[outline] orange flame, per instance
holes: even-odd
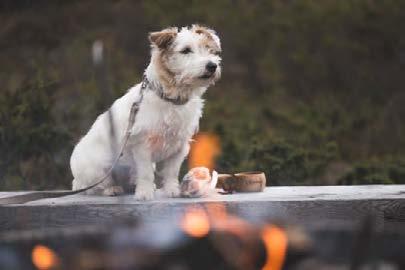
[[[191,145],[190,153],[189,158],[189,168],[200,167],[207,167],[211,172],[214,167],[216,157],[220,152],[219,138],[216,135],[208,133],[199,133],[194,136],[194,141]]]
[[[199,238],[203,237],[207,235],[210,229],[210,226],[207,214],[206,213],[203,209],[195,207],[187,209],[187,210],[181,222],[181,226],[184,231],[185,232],[189,235],[193,237]]]
[[[275,226],[266,226],[262,232],[262,237],[266,248],[267,258],[266,263],[262,269],[263,270],[281,270],[285,259],[287,247],[287,243],[288,241],[286,233],[281,229]]]
[[[250,226],[247,222],[240,218],[234,215],[228,213],[224,204],[220,203],[211,203],[205,205],[213,227],[218,230],[227,231],[236,235],[240,236],[248,232]]]
[[[256,227],[244,220],[227,212],[226,206],[221,203],[210,202],[202,207],[192,207],[187,209],[180,224],[184,232],[193,237],[203,237],[207,235],[212,228],[215,231],[224,231],[235,235],[248,246],[251,244],[249,236],[258,232]],[[283,266],[287,252],[288,240],[287,233],[283,229],[273,225],[265,225],[260,231],[260,235],[266,250],[267,258],[262,270],[281,270]],[[230,263],[234,262],[237,266],[244,265],[250,266],[251,262],[249,256],[245,257],[241,253],[238,258],[234,257],[235,252],[232,252],[232,247],[223,248],[223,255],[228,258]]]
[[[37,245],[33,248],[32,253],[32,259],[33,263],[38,269],[42,270],[46,270],[51,269],[55,267],[59,264],[59,260],[57,256],[53,250],[45,246],[41,245]]]

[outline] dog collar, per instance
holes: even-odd
[[[141,89],[146,89],[149,85],[149,89],[151,90],[159,97],[163,100],[171,103],[175,105],[183,105],[185,104],[190,100],[186,99],[181,99],[180,97],[174,98],[170,98],[165,94],[162,86],[157,87],[151,84],[147,78],[146,74],[145,76],[144,74],[141,86]]]

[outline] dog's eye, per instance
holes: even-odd
[[[184,48],[184,49],[179,52],[183,54],[188,54],[192,52],[190,48],[188,47]]]
[[[219,56],[221,53],[221,51],[214,51],[213,54]]]

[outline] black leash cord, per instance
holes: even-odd
[[[0,198],[0,205],[16,204],[20,204],[41,199],[50,198],[56,198],[71,195],[77,194],[88,190],[95,187],[105,181],[112,171],[118,162],[128,142],[129,138],[131,134],[131,127],[133,127],[137,113],[139,109],[140,103],[142,102],[144,90],[148,84],[142,83],[140,91],[140,99],[132,104],[129,118],[125,136],[120,150],[109,170],[105,175],[94,184],[84,188],[72,191],[45,191],[31,192],[23,194],[2,198]]]

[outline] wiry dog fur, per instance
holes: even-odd
[[[154,180],[158,179],[162,181],[163,189],[168,196],[177,196],[179,192],[178,176],[180,167],[189,150],[189,141],[198,128],[203,106],[202,95],[208,87],[220,78],[220,40],[213,30],[197,25],[186,28],[168,28],[158,32],[150,33],[149,38],[152,47],[151,60],[145,72],[149,83],[137,114],[135,123],[131,130],[131,135],[118,166],[129,168],[128,182],[136,184],[135,197],[140,200],[153,199],[155,188]],[[73,177],[73,190],[81,189],[92,184],[105,175],[111,166],[115,157],[110,144],[121,145],[128,122],[131,105],[139,99],[141,83],[128,90],[126,94],[114,102],[110,109],[113,114],[115,135],[115,141],[111,142],[109,117],[107,112],[100,115],[87,133],[76,146],[72,154],[70,162]],[[121,191],[110,177],[96,188],[86,192],[91,194],[98,193],[110,195]],[[183,105],[177,105],[163,99],[149,89],[162,87],[165,97],[173,99],[179,98],[188,102]],[[208,64],[215,65],[216,69],[209,69]]]

